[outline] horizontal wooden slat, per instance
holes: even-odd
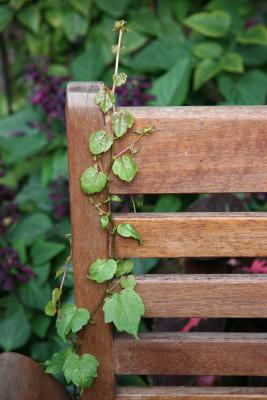
[[[116,253],[118,257],[206,257],[221,257],[238,256],[242,257],[267,256],[267,213],[257,213],[246,212],[242,213],[205,213],[145,214],[141,213],[133,214],[116,214],[114,218],[115,224],[124,223],[130,223],[136,228],[143,240],[143,245],[132,239],[126,239],[118,236],[116,240]]]
[[[117,400],[267,400],[267,388],[263,387],[122,387],[118,389]]]
[[[227,107],[201,107],[159,107],[133,108],[129,110],[135,115],[136,121],[134,128],[152,124],[156,127],[155,132],[138,143],[138,153],[134,156],[139,167],[139,171],[135,179],[130,183],[121,182],[115,177],[110,184],[110,190],[114,193],[187,193],[234,192],[258,192],[266,190],[267,160],[267,106]],[[132,133],[124,136],[122,140],[116,141],[115,148],[115,155],[136,140],[136,135]]]
[[[263,376],[267,375],[267,333],[142,333],[139,340],[122,336],[114,340],[114,360],[115,370],[117,374],[164,375],[206,375]]]
[[[213,274],[199,275],[150,275],[137,276],[137,291],[144,301],[146,313],[145,317],[160,317],[164,318],[173,317],[233,317],[240,318],[245,317],[250,318],[254,317],[261,318],[267,318],[267,276],[263,275],[233,274],[235,275],[225,274],[217,275]]]

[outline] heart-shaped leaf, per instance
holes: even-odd
[[[75,353],[72,353],[67,356],[63,365],[63,369],[66,379],[68,383],[72,382],[75,385],[83,389],[90,387],[93,381],[97,376],[97,369],[99,366],[97,359],[93,355],[89,354],[85,354],[81,356]]]
[[[128,238],[132,237],[133,238],[140,241],[141,243],[141,238],[137,231],[136,230],[131,224],[127,223],[122,223],[124,224],[119,224],[117,227],[117,231],[120,236]]]
[[[87,324],[90,319],[90,314],[88,310],[83,308],[78,308],[72,304],[66,304],[61,307],[56,323],[57,333],[66,343],[67,337],[70,333],[75,333],[79,331],[83,326]]]
[[[132,127],[134,122],[134,118],[132,114],[130,112],[126,111],[117,111],[119,112],[114,112],[112,115],[112,125],[113,131],[117,138],[118,137],[122,137],[127,131],[127,129]]]
[[[217,38],[225,36],[229,29],[231,22],[231,15],[223,11],[216,10],[211,12],[202,12],[190,15],[189,17],[184,20],[184,24],[194,30],[202,34],[210,37]]]
[[[101,191],[105,186],[107,182],[107,176],[104,172],[99,172],[95,167],[91,167],[87,169],[86,169],[82,175],[81,180],[81,187],[83,192],[87,194],[91,194],[101,192]]]
[[[142,314],[143,316],[145,311],[143,302],[140,296],[132,289],[127,288],[120,291],[122,292],[112,294],[111,296],[105,299],[104,307],[103,308],[105,320],[106,323],[113,322],[116,327],[119,331],[124,331],[137,337],[138,328]]]
[[[97,259],[90,267],[89,274],[89,278],[97,282],[98,283],[102,283],[109,280],[113,278],[117,270],[117,263],[115,260],[111,259],[106,260],[104,259]]]
[[[121,277],[119,276],[125,275],[131,272],[134,266],[133,261],[130,259],[122,259],[117,262],[117,268],[116,277]]]
[[[93,133],[90,137],[89,142],[89,148],[91,153],[95,155],[96,155],[100,154],[109,150],[113,143],[113,139],[112,138],[106,131],[102,130],[98,130]]]
[[[98,104],[103,112],[105,113],[109,111],[112,107],[115,102],[115,98],[113,93],[107,88],[104,89],[99,91],[96,95],[96,104]]]
[[[115,160],[113,164],[112,169],[113,173],[118,176],[121,180],[129,182],[133,180],[136,174],[137,170],[137,166],[133,159],[130,155],[123,155]]]

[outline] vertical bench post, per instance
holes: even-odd
[[[88,198],[80,190],[80,177],[84,170],[95,163],[88,149],[88,138],[90,133],[98,129],[104,129],[104,118],[102,113],[95,103],[95,95],[103,85],[99,83],[72,83],[68,85],[67,96],[67,119],[70,197],[71,211],[71,219],[73,239],[72,243],[74,270],[75,302],[77,306],[86,308],[92,312],[101,301],[106,285],[99,285],[87,279],[89,265],[98,258],[108,258],[108,235],[101,229],[98,214],[94,207],[88,205]],[[115,400],[115,382],[112,357],[112,330],[110,326],[104,323],[102,307],[98,307],[94,315],[95,324],[87,326],[79,336],[80,353],[90,353],[95,355],[100,363],[99,374],[92,387],[86,390],[82,396],[82,400]]]

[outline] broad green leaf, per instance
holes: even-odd
[[[48,22],[52,27],[57,29],[62,27],[63,23],[63,14],[61,9],[59,8],[50,8],[45,11],[45,17]]]
[[[9,2],[11,7],[16,10],[20,9],[27,1],[28,0],[10,0],[10,2]]]
[[[184,57],[186,58],[179,59],[176,64],[166,73],[155,80],[152,87],[150,93],[157,98],[150,103],[153,105],[181,105],[185,101],[189,88],[189,83],[191,74],[192,62],[190,57]]]
[[[154,212],[176,212],[180,210],[182,206],[182,202],[180,198],[178,196],[172,195],[163,195],[161,196],[160,196],[155,205]]]
[[[117,88],[118,87],[124,85],[127,79],[127,77],[126,73],[121,72],[123,73],[118,73],[113,75],[113,82]]]
[[[101,227],[103,229],[107,229],[108,225],[109,225],[110,219],[108,215],[102,215],[100,219]]]
[[[217,75],[220,70],[220,66],[218,62],[210,59],[205,59],[198,64],[194,72],[194,90],[198,90],[203,84],[211,79],[215,76]]]
[[[105,186],[107,182],[107,176],[106,174],[102,172],[98,172],[98,171],[95,167],[91,167],[87,169],[86,169],[82,175],[81,180],[81,187],[83,192],[87,194],[91,194],[101,192],[102,190]]]
[[[140,34],[140,33],[133,31],[131,31],[124,36],[123,41],[123,56],[129,54],[130,54],[138,50],[138,49],[143,47],[146,43],[148,39],[146,36]],[[122,59],[121,57],[121,61],[122,63]]]
[[[44,338],[46,337],[47,333],[48,330],[51,323],[51,319],[47,316],[42,313],[42,314],[35,316],[31,322],[31,327],[34,334],[43,339]]]
[[[201,43],[194,47],[193,52],[196,56],[202,59],[206,59],[207,58],[211,59],[220,57],[223,51],[223,50],[222,46],[218,43],[209,41],[210,42],[205,42]]]
[[[231,22],[231,16],[227,13],[223,11],[213,11],[211,12],[202,12],[194,14],[190,16],[183,21],[185,25],[198,32],[206,36],[217,38],[225,36],[229,29]]]
[[[46,361],[45,364],[45,372],[50,374],[57,375],[63,372],[63,367],[66,357],[66,352],[65,350],[53,354],[51,360]]]
[[[118,176],[121,180],[129,182],[133,180],[138,170],[136,163],[130,155],[122,155],[122,156],[118,158],[113,162],[112,169],[113,173]]]
[[[45,214],[39,213],[35,213],[37,214],[30,215],[22,219],[14,228],[10,233],[9,238],[13,243],[22,240],[25,242],[25,245],[30,245],[35,242],[38,238],[42,237],[48,230],[52,228],[52,223],[49,217]]]
[[[74,9],[83,15],[87,17],[90,15],[90,12],[92,4],[92,0],[68,0],[70,4],[73,8]]]
[[[94,132],[93,133],[89,139],[89,148],[91,153],[95,155],[97,155],[107,151],[110,149],[113,143],[113,139],[112,138],[106,131],[102,130],[98,130]]]
[[[102,259],[98,259],[90,266],[89,271],[89,278],[97,282],[98,283],[102,283],[109,280],[113,278],[117,270],[117,262],[113,259],[107,259],[109,260]]]
[[[243,44],[248,45],[262,45],[267,46],[267,28],[263,25],[255,25],[248,29],[241,35],[237,36],[237,41]]]
[[[89,21],[87,17],[83,16],[79,13],[69,8],[68,8],[64,11],[63,16],[63,30],[66,36],[69,40],[73,42],[78,38],[85,35],[88,29]]]
[[[4,31],[11,21],[13,17],[13,12],[9,5],[7,4],[2,4],[4,5],[0,5],[0,33]]]
[[[95,0],[96,5],[101,11],[110,15],[113,17],[120,17],[124,15],[126,11],[129,4],[130,0],[108,0],[110,1],[102,0]]]
[[[51,288],[49,284],[47,282],[42,285],[38,283],[37,279],[31,279],[29,282],[23,285],[19,288],[19,294],[21,302],[26,306],[26,307],[43,311],[48,301],[49,301]]]
[[[2,303],[2,308],[6,308],[5,312],[1,314],[0,327],[0,347],[6,351],[11,351],[19,348],[25,345],[29,339],[31,332],[30,327],[27,316],[23,308],[13,297],[9,297],[6,301],[5,305],[5,299]]]
[[[112,114],[112,125],[113,131],[117,138],[118,137],[122,137],[127,131],[127,129],[132,127],[134,123],[134,118],[132,114],[130,112],[126,111],[117,111]]]
[[[0,123],[0,134],[3,135],[9,135],[9,134],[17,131],[19,126],[20,130],[26,133],[30,133],[34,130],[30,125],[31,122],[38,122],[38,114],[33,106],[27,106],[12,114],[5,117],[1,118]],[[0,22],[1,20],[1,5],[0,7]]]
[[[135,275],[130,275],[126,277],[123,277],[121,280],[121,284],[122,288],[124,288],[135,289],[136,285],[136,280],[134,276]]]
[[[89,80],[93,81],[99,79],[102,75],[105,65],[103,57],[99,47],[96,43],[90,42],[85,51],[81,53],[72,61],[70,69],[72,74],[72,78],[76,80]]]
[[[227,53],[221,58],[220,63],[221,68],[226,71],[236,73],[240,73],[244,72],[243,60],[241,56],[238,53],[230,52],[228,53]]]
[[[103,308],[105,320],[106,324],[107,323],[113,322],[116,327],[119,331],[124,331],[137,337],[138,328],[142,314],[143,316],[145,311],[143,302],[140,296],[132,289],[127,288],[120,291],[122,292],[112,294],[111,296],[106,298]]]
[[[66,343],[67,337],[69,334],[78,332],[81,328],[87,324],[90,319],[90,314],[88,310],[83,308],[78,308],[74,305],[70,304],[65,304],[60,308],[56,323],[57,333]]]
[[[130,13],[129,22],[129,26],[130,26],[132,30],[149,35],[157,36],[161,33],[161,29],[160,22],[158,18],[156,18],[155,12],[151,11],[148,7],[140,7]]]
[[[67,381],[69,383],[71,382],[82,389],[90,387],[92,385],[93,381],[97,376],[97,369],[99,366],[97,359],[93,355],[89,354],[84,354],[81,356],[75,353],[70,353],[66,358],[63,367],[64,374]]]
[[[117,231],[120,236],[127,238],[133,238],[141,242],[141,238],[137,231],[136,230],[131,224],[127,223],[122,223],[124,224],[119,224],[117,227]]]
[[[239,77],[224,75],[219,76],[218,80],[220,93],[225,97],[227,104],[232,105],[258,105],[265,104],[266,100],[267,90],[267,79],[266,75],[262,71],[256,70],[252,70]]]
[[[115,98],[113,94],[108,88],[101,90],[96,94],[96,104],[98,104],[103,112],[105,113],[109,111],[112,107],[115,102]]]
[[[121,277],[119,276],[125,275],[131,272],[133,268],[134,265],[132,260],[130,259],[122,259],[117,262],[117,266],[116,277]]]
[[[47,140],[45,135],[38,133],[38,134],[22,136],[14,137],[16,136],[10,137],[4,136],[0,137],[0,150],[3,155],[4,162],[8,164],[16,164],[20,161],[23,161],[38,154],[47,144]],[[1,130],[1,123],[0,128]]]
[[[59,288],[55,288],[52,293],[52,298],[47,304],[45,308],[45,314],[49,316],[53,316],[56,314],[57,310],[57,305],[58,301],[61,296],[62,293],[60,289]]]
[[[17,18],[23,26],[29,29],[35,33],[37,33],[39,29],[41,18],[41,13],[39,8],[37,4],[30,4],[26,6],[21,9],[17,15]]]
[[[31,249],[31,254],[32,260],[35,265],[45,263],[50,260],[61,252],[65,249],[65,245],[61,243],[51,242],[50,242],[43,240],[38,240],[36,242]]]

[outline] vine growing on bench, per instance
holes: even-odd
[[[63,274],[62,280],[59,288],[54,289],[51,300],[47,305],[45,311],[47,315],[53,316],[57,314],[56,326],[58,335],[65,341],[73,345],[67,350],[53,355],[51,360],[46,362],[46,372],[56,374],[63,372],[68,383],[72,383],[82,390],[90,386],[96,377],[99,364],[95,356],[91,354],[79,355],[75,334],[86,325],[94,322],[94,314],[99,307],[103,305],[104,318],[106,323],[113,323],[118,331],[124,331],[137,338],[139,323],[145,311],[142,299],[135,290],[136,284],[135,278],[132,272],[134,262],[130,259],[117,259],[115,253],[115,240],[117,235],[137,241],[141,244],[142,240],[135,228],[129,223],[114,224],[111,205],[112,201],[120,201],[119,196],[111,196],[109,192],[109,182],[112,178],[112,173],[124,182],[130,182],[135,178],[138,168],[134,159],[134,154],[138,151],[137,144],[143,137],[152,134],[154,126],[146,126],[134,130],[137,136],[133,143],[118,153],[114,155],[114,143],[121,139],[134,124],[134,115],[127,110],[120,110],[115,107],[115,92],[117,87],[125,84],[127,77],[125,73],[119,71],[119,63],[123,34],[128,31],[125,20],[115,22],[114,31],[118,32],[118,43],[112,47],[112,51],[116,56],[112,88],[105,87],[96,94],[96,102],[106,117],[110,117],[111,127],[111,132],[101,129],[90,133],[89,140],[89,150],[93,157],[95,163],[84,171],[81,177],[81,188],[84,194],[88,195],[88,203],[98,211],[102,229],[107,231],[109,238],[109,259],[97,259],[89,267],[87,278],[97,283],[106,285],[105,295],[96,309],[92,311],[69,304],[60,305],[62,290],[68,267],[71,261],[71,255],[67,258],[65,270],[59,270],[58,275]],[[97,193],[103,193],[102,197],[96,200],[93,195]],[[104,165],[108,159],[106,168]]]

